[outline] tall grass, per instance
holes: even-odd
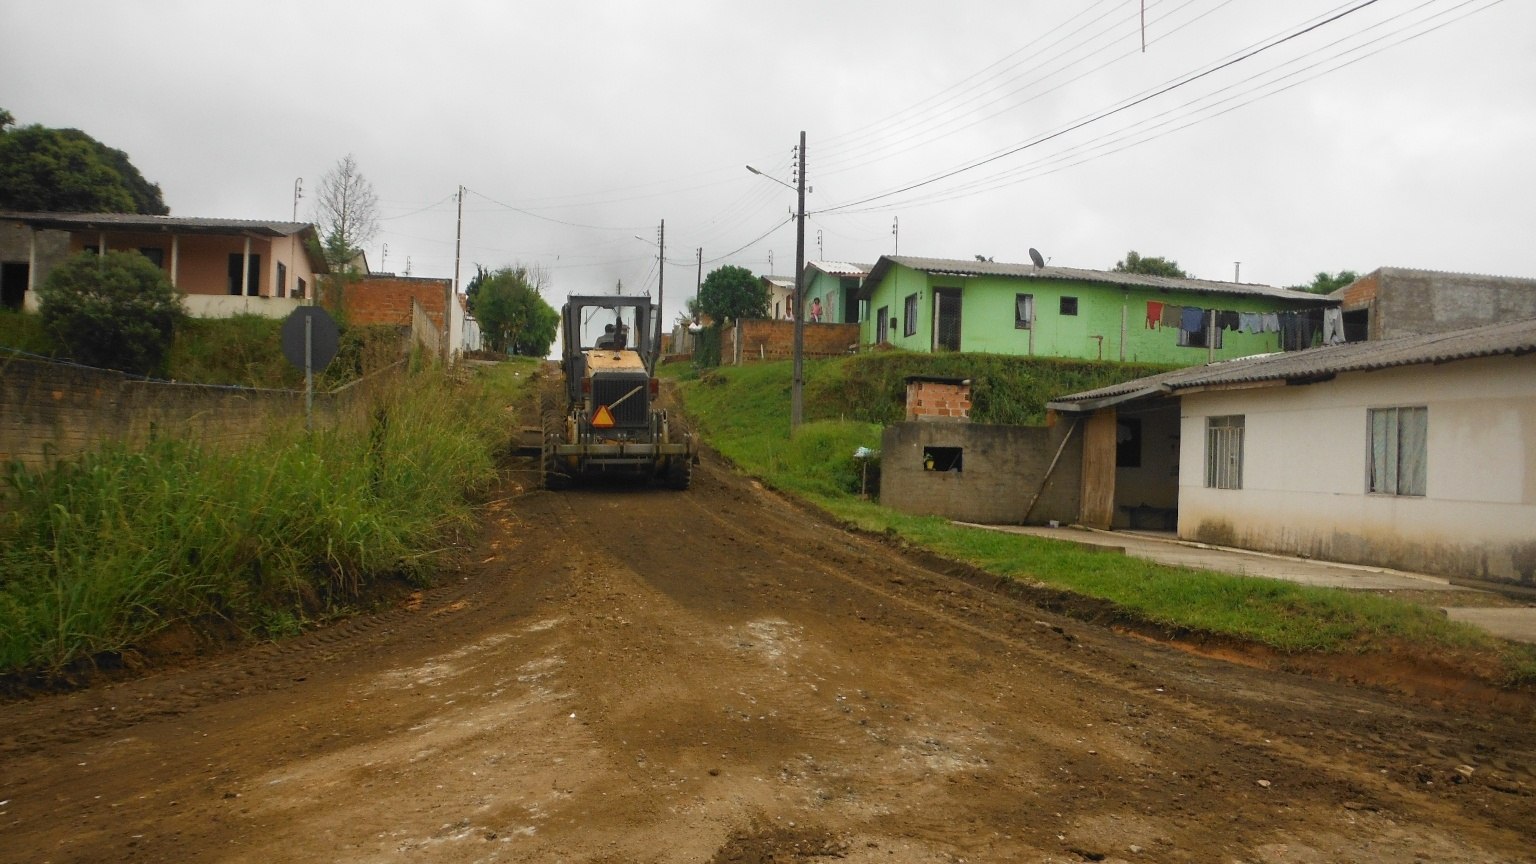
[[[352,597],[381,575],[425,579],[439,562],[446,537],[471,519],[465,496],[493,479],[495,457],[511,433],[503,410],[533,366],[528,362],[500,366],[466,383],[454,383],[442,373],[425,373],[385,386],[354,418],[310,437],[294,426],[271,429],[264,444],[235,451],[211,451],[182,439],[161,439],[136,452],[115,446],[33,475],[13,464],[7,476],[12,504],[0,514],[0,672],[54,671],[101,653],[117,651],[178,620],[214,614],[248,628],[301,617],[313,609]]]

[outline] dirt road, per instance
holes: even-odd
[[[490,507],[488,529],[465,572],[395,610],[175,672],[0,707],[0,858],[5,861],[446,862],[1087,861],[1177,862],[1529,861],[1536,857],[1536,732],[1529,708],[1417,705],[1404,698],[1189,655],[1052,614],[815,519],[706,459],[690,493],[615,489],[508,495]]]

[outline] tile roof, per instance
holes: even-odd
[[[1258,296],[1289,300],[1303,305],[1326,306],[1337,305],[1339,299],[1268,285],[1154,276],[1116,271],[1107,271],[986,261],[928,258],[904,256],[882,256],[871,270],[865,284],[867,288],[873,288],[893,265],[899,265],[931,274],[965,277],[996,276],[1012,278],[1062,280],[1232,296]]]
[[[1318,347],[1300,351],[1252,356],[1167,372],[1054,399],[1047,407],[1077,413],[1142,398],[1157,397],[1208,387],[1280,381],[1302,385],[1328,379],[1340,373],[1368,371],[1405,366],[1440,363],[1482,357],[1536,353],[1536,317],[1447,332]]]

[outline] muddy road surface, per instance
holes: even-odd
[[[604,488],[552,493],[511,488],[487,509],[487,528],[463,571],[393,609],[273,644],[120,683],[0,705],[0,861],[31,862],[846,862],[1515,862],[1536,860],[1536,724],[1528,707],[1469,699],[1443,705],[1210,659],[1052,614],[968,576],[818,520],[706,458],[690,492]]]

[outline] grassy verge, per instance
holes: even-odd
[[[104,653],[117,652],[178,621],[212,615],[258,633],[279,634],[299,629],[307,616],[354,598],[381,576],[424,580],[441,561],[449,537],[471,521],[466,496],[493,480],[497,452],[509,442],[504,406],[516,400],[536,361],[500,365],[458,384],[436,371],[416,375],[387,386],[351,423],[307,437],[300,428],[273,428],[264,443],[231,452],[205,450],[186,440],[160,440],[139,451],[111,447],[36,475],[11,467],[8,509],[0,513],[0,673],[56,672]]]
[[[857,497],[858,466],[851,454],[859,446],[879,448],[881,425],[860,419],[823,420],[806,423],[792,441],[788,433],[789,364],[765,364],[680,375],[686,411],[708,442],[741,468],[865,531],[895,534],[917,546],[1004,577],[1053,587],[1112,603],[1136,619],[1161,627],[1241,640],[1289,653],[1409,652],[1455,665],[1504,685],[1536,685],[1536,647],[1507,643],[1469,626],[1448,621],[1435,610],[1379,596],[1172,567],[1039,538],[961,527],[938,518],[905,516]],[[807,417],[838,416],[830,404],[850,374],[841,361],[807,363]]]

